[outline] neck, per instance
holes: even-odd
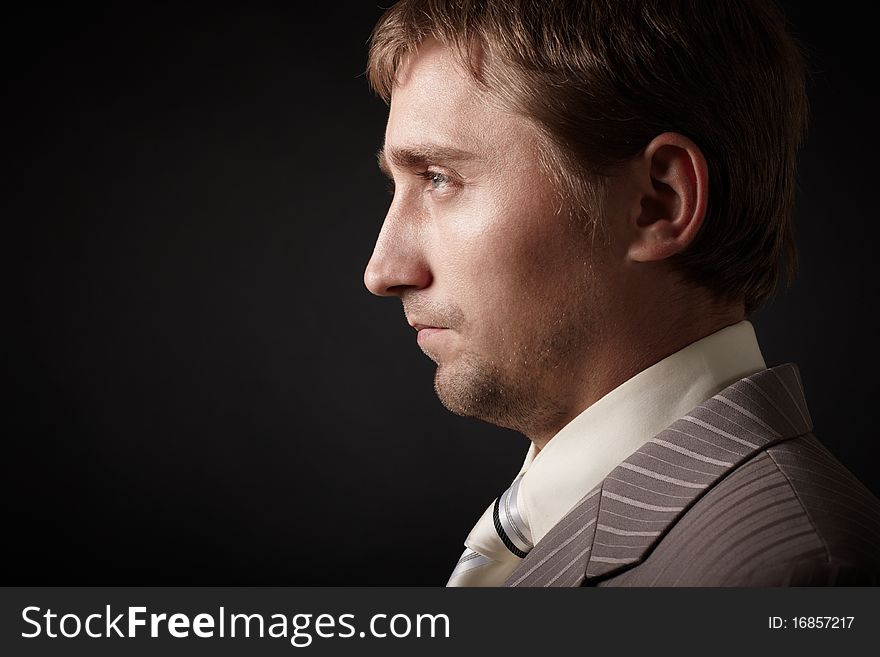
[[[539,451],[568,423],[587,408],[632,377],[670,355],[717,331],[742,321],[745,317],[743,303],[731,304],[702,303],[694,305],[684,304],[677,313],[674,306],[655,313],[628,314],[628,321],[609,327],[589,352],[560,382],[557,399],[565,399],[567,403],[551,425],[525,432]],[[577,381],[581,385],[571,386],[572,381]]]

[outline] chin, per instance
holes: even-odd
[[[446,409],[457,415],[470,417],[519,432],[528,436],[553,429],[564,415],[563,409],[541,386],[539,372],[509,372],[472,356],[462,356],[450,364],[438,365],[434,380],[434,385],[438,398]]]
[[[438,364],[434,379],[434,388],[439,399],[446,409],[458,415],[482,419],[485,414],[486,391],[488,380],[472,360],[465,358],[453,363],[444,363],[435,360]]]
[[[520,394],[516,387],[503,383],[503,375],[498,369],[472,358],[460,358],[453,364],[439,365],[435,375],[434,386],[439,399],[447,410],[461,416],[470,417],[508,428],[521,429],[523,416],[531,416],[534,397],[529,398]]]

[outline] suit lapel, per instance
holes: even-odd
[[[577,586],[585,580],[604,578],[636,565],[645,559],[653,547],[698,498],[740,464],[767,446],[811,432],[812,425],[805,401],[797,367],[791,363],[763,371],[734,383],[681,418],[649,441],[616,468],[548,533],[523,560],[504,584],[511,586]]]

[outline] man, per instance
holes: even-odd
[[[769,299],[782,273],[793,269],[795,255],[791,229],[796,159],[807,116],[802,56],[775,7],[765,1],[647,2],[640,0],[402,1],[386,12],[373,33],[368,70],[371,84],[391,105],[380,163],[396,190],[364,278],[374,294],[399,297],[422,350],[437,364],[435,391],[448,410],[520,431],[532,441],[522,469],[509,488],[488,507],[472,531],[448,585],[707,585],[711,586],[876,583],[880,566],[880,504],[814,437],[796,365],[767,368],[746,315]]]

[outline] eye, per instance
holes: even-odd
[[[442,189],[450,183],[450,177],[443,173],[436,171],[429,170],[419,173],[419,175],[431,184],[432,189]]]

